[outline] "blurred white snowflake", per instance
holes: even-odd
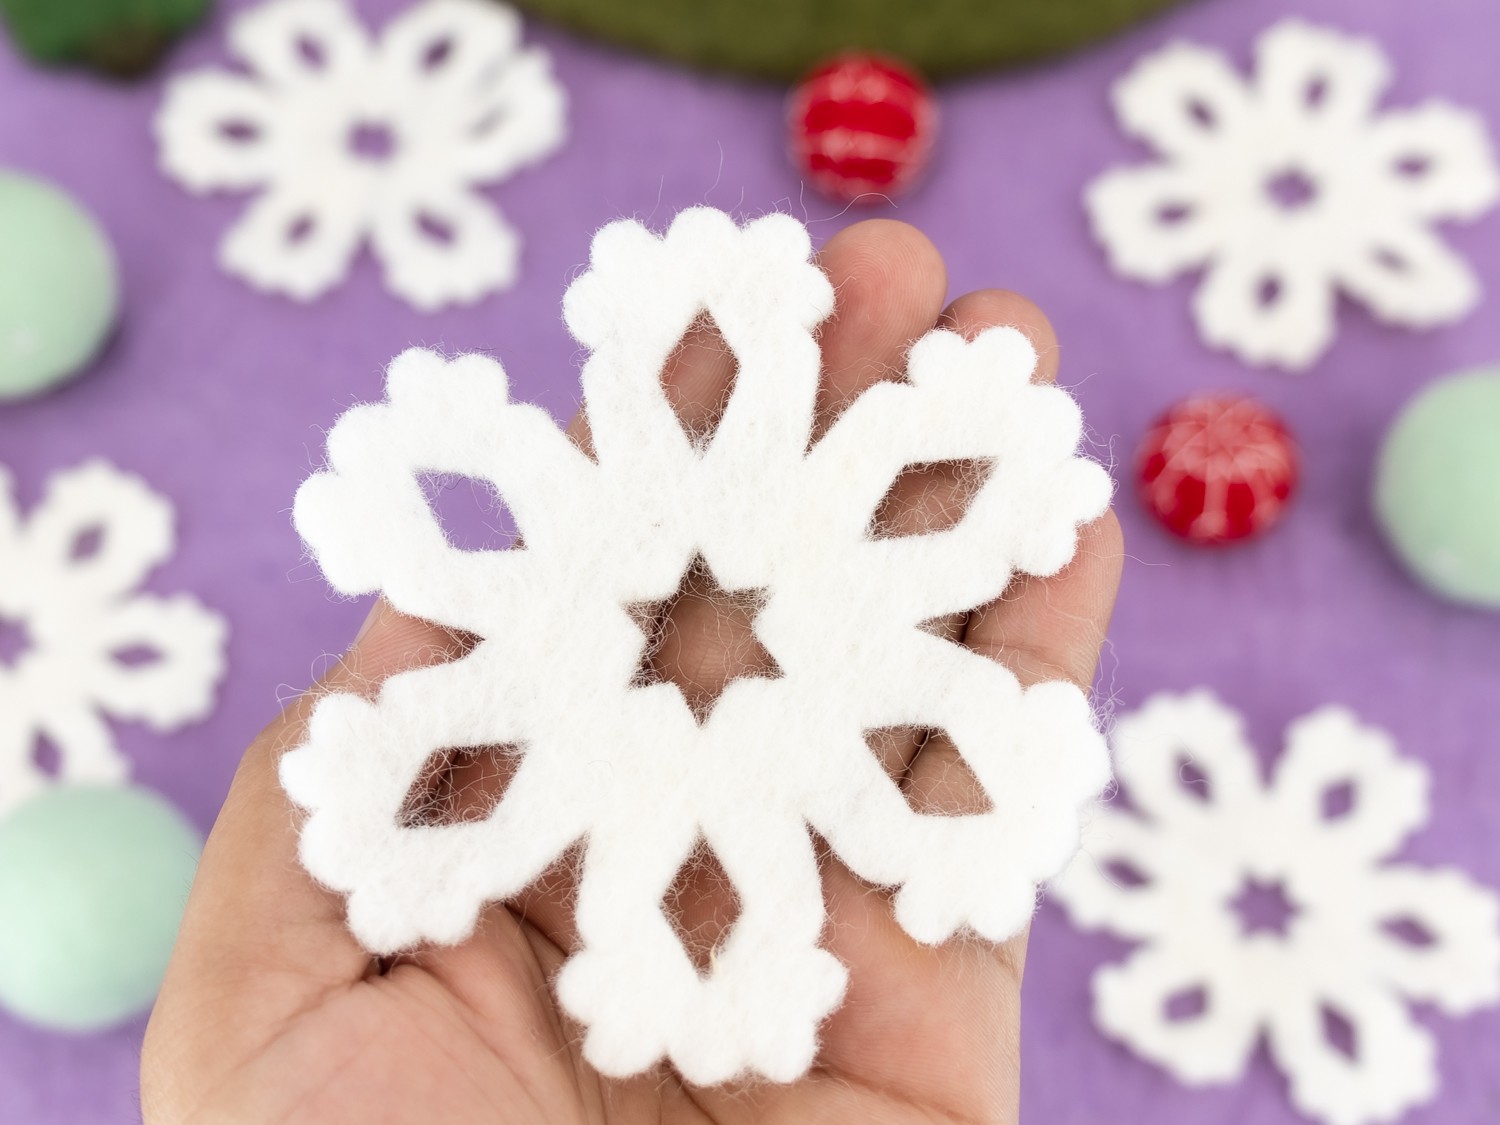
[[[137,478],[97,460],[52,476],[41,504],[24,521],[14,499],[10,474],[0,465],[0,814],[47,785],[52,771],[63,781],[112,784],[125,780],[129,766],[117,748],[105,717],[141,721],[158,730],[169,730],[207,715],[224,668],[227,628],[222,618],[187,594],[159,597],[136,589],[150,571],[168,558],[174,545],[171,506]],[[38,761],[41,746],[49,745],[56,761]]]
[[[1121,964],[1100,967],[1094,978],[1095,1018],[1101,1029],[1191,1086],[1228,1082],[1243,1074],[1262,1033],[1300,1111],[1336,1125],[1387,1122],[1436,1095],[1436,1042],[1408,1013],[1404,1000],[1430,1003],[1452,1016],[1500,1002],[1500,898],[1459,871],[1384,862],[1429,816],[1427,772],[1418,762],[1400,758],[1392,738],[1338,707],[1325,707],[1290,726],[1287,748],[1265,784],[1239,716],[1204,690],[1183,696],[1158,696],[1119,723],[1114,738],[1116,771],[1134,812],[1105,806],[1088,827],[1080,854],[1051,889],[1076,923],[1147,943]]]
[[[221,265],[258,287],[308,301],[340,283],[367,235],[384,266],[388,288],[422,310],[471,302],[515,282],[521,243],[517,234],[474,188],[500,180],[552,153],[565,139],[565,97],[542,50],[520,48],[520,19],[512,9],[490,0],[425,0],[400,14],[375,44],[343,0],[270,0],[232,20],[228,34],[230,49],[250,70],[249,75],[205,69],[173,78],[155,123],[163,169],[193,191],[265,188],[220,245]]]
[[[1123,129],[1159,151],[1160,163],[1109,170],[1090,184],[1084,198],[1094,229],[1118,273],[1155,284],[1206,266],[1192,305],[1204,341],[1233,352],[1247,363],[1301,369],[1311,365],[1334,340],[1336,294],[1343,290],[1390,324],[1422,329],[1454,321],[1474,308],[1481,292],[1475,274],[1429,227],[1437,220],[1477,218],[1500,197],[1500,177],[1480,115],[1436,100],[1406,110],[1375,111],[1391,67],[1375,42],[1291,19],[1275,24],[1257,40],[1255,80],[1247,81],[1215,50],[1179,41],[1143,59],[1112,89],[1113,104]]]

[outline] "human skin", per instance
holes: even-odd
[[[996,946],[961,937],[935,947],[916,943],[894,922],[888,892],[862,883],[831,855],[822,857],[828,917],[822,944],[850,970],[846,999],[822,1027],[818,1058],[804,1079],[783,1085],[753,1082],[710,1088],[688,1086],[667,1066],[627,1080],[603,1079],[582,1059],[580,1029],[558,1007],[549,983],[578,942],[570,917],[576,854],[516,900],[488,908],[475,934],[460,946],[425,949],[382,963],[361,950],[344,926],[342,898],[313,883],[295,857],[298,815],[278,785],[277,759],[297,744],[318,693],[373,690],[393,672],[461,656],[466,640],[379,603],[334,671],[272,722],[248,748],[206,847],[171,964],[147,1031],[142,1057],[141,1100],[147,1125],[210,1122],[435,1122],[618,1123],[1015,1122],[1018,1116],[1020,996],[1026,934]],[[900,374],[908,347],[935,324],[973,335],[991,325],[1015,325],[1040,353],[1037,381],[1055,381],[1059,355],[1051,325],[1031,302],[1001,289],[972,292],[944,307],[947,280],[940,254],[922,234],[902,223],[869,220],[834,235],[818,258],[837,290],[836,314],[823,327],[818,434],[868,385]],[[948,636],[1012,669],[1024,683],[1065,678],[1088,690],[1116,594],[1123,552],[1118,522],[1111,512],[1082,530],[1073,563],[1051,578],[1018,577],[998,601],[941,623]],[[755,670],[749,615],[690,592],[673,605],[651,668],[694,698]],[[886,737],[875,749],[920,812],[971,810],[983,797],[947,738],[913,733]],[[710,426],[731,385],[732,361],[700,332],[680,349],[663,378],[670,399],[690,431]],[[951,523],[966,495],[963,473],[941,466],[902,476],[876,516],[880,527],[907,532]],[[684,924],[701,944],[712,946],[731,912],[731,893],[704,867],[683,896]],[[587,422],[581,415],[568,431],[588,450]],[[571,625],[587,644],[588,622]],[[484,786],[478,773],[457,786]]]

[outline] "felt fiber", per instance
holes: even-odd
[[[564,141],[565,96],[540,48],[520,48],[520,20],[512,9],[486,0],[425,0],[403,11],[375,43],[343,0],[270,0],[235,17],[227,31],[231,52],[249,68],[249,75],[206,69],[173,78],[155,122],[162,169],[192,191],[265,189],[219,247],[222,267],[261,289],[308,301],[340,283],[367,237],[384,267],[388,288],[422,310],[472,302],[515,282],[520,254],[520,236],[475,188],[502,180],[551,154]]]
[[[1076,923],[1145,943],[1122,964],[1101,967],[1093,980],[1098,1027],[1191,1086],[1227,1082],[1242,1076],[1262,1034],[1300,1112],[1334,1125],[1387,1122],[1435,1096],[1439,1080],[1434,1037],[1409,1014],[1403,1001],[1431,1004],[1453,1016],[1500,1002],[1500,897],[1458,870],[1389,862],[1406,837],[1430,819],[1428,774],[1418,761],[1401,757],[1392,737],[1337,706],[1325,707],[1291,724],[1285,750],[1266,782],[1238,715],[1205,690],[1181,696],[1159,695],[1119,722],[1112,737],[1116,772],[1134,812],[1106,805],[1091,818],[1080,855],[1050,889]],[[1246,891],[1279,886],[1292,912],[1281,933],[1245,924]],[[1353,1052],[1339,1049],[1339,1023],[1352,1030]],[[1197,1012],[1173,1010],[1195,993]]]
[[[118,268],[108,236],[88,212],[61,190],[40,180],[0,171],[0,302],[0,401],[27,397],[49,390],[83,371],[103,345],[115,323],[119,304]]]
[[[1377,102],[1391,75],[1388,60],[1374,41],[1288,19],[1271,27],[1256,40],[1256,77],[1247,83],[1216,50],[1178,41],[1140,60],[1112,90],[1114,107],[1123,129],[1159,151],[1160,163],[1110,170],[1089,184],[1084,202],[1115,271],[1146,282],[1163,283],[1189,270],[1207,270],[1194,296],[1193,314],[1203,341],[1251,364],[1303,369],[1313,364],[1334,341],[1336,293],[1351,295],[1388,324],[1425,329],[1458,320],[1476,306],[1481,290],[1474,272],[1430,228],[1436,220],[1476,219],[1500,198],[1500,180],[1484,121],[1477,113],[1431,99],[1416,107],[1377,113]]]
[[[1385,439],[1376,464],[1373,506],[1389,544],[1408,569],[1433,592],[1459,603],[1500,610],[1500,369],[1492,367],[1433,381],[1401,412]]]
[[[556,980],[561,1004],[586,1027],[585,1057],[605,1075],[637,1074],[665,1056],[694,1084],[717,1083],[747,1072],[789,1082],[812,1064],[819,1021],[841,1001],[846,970],[818,944],[825,917],[810,827],[862,878],[895,889],[894,916],[913,938],[933,944],[967,928],[992,941],[1014,935],[1031,917],[1037,881],[1057,872],[1076,848],[1079,812],[1107,780],[1107,758],[1084,691],[1059,681],[1023,688],[1008,669],[922,629],[923,622],[993,600],[1017,573],[1052,575],[1074,555],[1077,525],[1105,511],[1111,484],[1100,466],[1077,455],[1082,415],[1065,391],[1029,382],[1037,356],[1019,330],[994,327],[972,340],[934,330],[911,348],[904,383],[883,382],[863,393],[809,451],[821,358],[815,332],[835,303],[801,224],[777,213],[739,227],[724,213],[684,210],[660,238],[635,221],[612,222],[594,237],[590,267],[566,291],[564,319],[588,355],[581,377],[596,459],[584,455],[541,409],[509,401],[505,371],[494,359],[408,350],[388,367],[385,401],[353,408],[328,434],[328,466],[298,490],[293,519],[332,587],[347,596],[380,591],[398,610],[481,638],[464,658],[394,675],[373,699],[336,693],[318,701],[303,744],[281,759],[282,783],[307,812],[300,857],[313,876],[347,896],[350,929],[373,952],[465,940],[486,903],[516,895],[577,841],[585,842],[576,918],[581,945]],[[690,568],[703,566],[726,591],[759,591],[754,630],[780,674],[734,679],[700,722],[676,684],[637,682],[646,640],[629,607],[669,598]],[[866,744],[867,731],[904,725],[947,730],[988,796],[992,812],[960,816],[918,815]],[[407,826],[403,803],[436,752],[512,746],[520,764],[491,815],[476,822]],[[985,460],[991,469],[960,523],[943,532],[875,539],[871,518],[904,466],[953,459]],[[686,332],[708,315],[738,364],[734,388],[712,437],[689,438],[668,403],[659,374]],[[718,858],[743,909],[701,977],[662,910],[673,878],[700,844]],[[524,545],[501,551],[455,551],[429,509],[418,477],[439,471],[491,483],[510,509]]]
[[[1103,37],[1174,4],[1177,0],[900,0],[630,0],[517,0],[520,6],[565,25],[632,47],[691,64],[786,81],[794,80],[834,54],[850,49],[879,51],[904,60],[933,78],[1025,62]]]
[[[118,750],[105,718],[140,721],[157,730],[170,730],[207,715],[225,666],[226,625],[222,618],[189,595],[156,596],[136,589],[150,571],[170,557],[174,540],[172,507],[140,480],[98,459],[52,476],[39,506],[24,521],[14,501],[9,472],[0,465],[0,624],[15,641],[0,658],[0,814],[51,783],[36,756],[44,740],[55,749],[57,781],[77,783],[118,783],[128,775],[128,763]]]

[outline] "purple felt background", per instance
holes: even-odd
[[[207,828],[245,742],[348,641],[365,608],[330,596],[300,550],[286,514],[295,487],[320,455],[321,431],[345,405],[379,395],[381,364],[411,342],[501,355],[519,393],[566,417],[575,408],[577,351],[557,315],[563,285],[585,259],[592,229],[621,214],[660,223],[685,204],[708,203],[749,214],[789,207],[822,239],[855,219],[802,189],[783,157],[779,91],[696,77],[535,27],[531,37],[551,48],[572,102],[572,139],[561,155],[490,193],[525,236],[522,285],[470,309],[423,316],[387,295],[368,256],[343,288],[311,306],[259,295],[216,269],[213,248],[243,200],[192,198],[157,173],[149,127],[161,80],[120,88],[77,75],[37,74],[0,46],[0,164],[49,176],[88,203],[113,235],[124,267],[124,327],[96,371],[64,391],[29,405],[0,407],[0,454],[32,503],[46,474],[99,454],[143,475],[178,504],[181,548],[150,582],[158,591],[192,590],[232,621],[231,672],[210,720],[167,738],[127,725],[119,733],[142,782],[167,794]],[[1384,552],[1368,515],[1367,483],[1378,438],[1402,402],[1432,377],[1500,356],[1500,323],[1491,304],[1453,329],[1421,335],[1385,329],[1346,305],[1337,346],[1301,378],[1251,370],[1199,346],[1188,318],[1188,282],[1152,290],[1112,278],[1084,229],[1079,189],[1100,168],[1144,155],[1112,127],[1105,89],[1141,53],[1177,35],[1220,45],[1245,64],[1254,33],[1288,11],[1378,36],[1398,64],[1392,104],[1440,95],[1481,110],[1500,130],[1500,84],[1493,61],[1500,9],[1474,0],[1206,0],[1053,68],[965,82],[942,91],[945,136],[927,184],[892,213],[926,230],[949,260],[951,293],[994,284],[1028,293],[1052,315],[1064,346],[1063,381],[1077,388],[1102,451],[1126,464],[1146,420],[1180,395],[1202,388],[1248,389],[1286,413],[1306,452],[1306,487],[1284,527],[1259,544],[1225,554],[1193,553],[1158,534],[1127,494],[1120,506],[1131,557],[1100,681],[1108,708],[1132,707],[1153,691],[1209,684],[1246,711],[1267,755],[1287,721],[1328,700],[1350,705],[1432,766],[1437,818],[1408,848],[1415,860],[1453,863],[1500,885],[1500,741],[1493,716],[1500,669],[1500,617],[1451,610],[1413,588]],[[1088,1018],[1087,975],[1118,943],[1075,933],[1050,906],[1034,927],[1025,996],[1024,1119],[1043,1125],[1294,1121],[1281,1080],[1262,1057],[1235,1088],[1193,1093],[1094,1033]],[[37,1033],[0,1016],[0,1121],[89,1123],[133,1120],[140,1025],[82,1040]],[[1441,1045],[1442,1099],[1408,1118],[1431,1125],[1500,1121],[1500,1011],[1461,1020],[1431,1019]],[[1500,295],[1500,213],[1449,233]],[[175,53],[170,70],[223,60],[222,14]],[[382,21],[396,4],[371,1],[360,7]]]

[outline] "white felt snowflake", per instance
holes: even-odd
[[[256,286],[307,301],[339,283],[367,235],[383,264],[389,288],[422,310],[472,301],[515,281],[520,239],[474,187],[500,180],[554,152],[564,138],[565,99],[543,50],[519,47],[520,21],[513,10],[493,0],[424,0],[397,17],[375,45],[343,0],[270,0],[232,20],[228,34],[231,51],[251,69],[249,76],[207,69],[173,78],[155,123],[163,169],[194,191],[265,188],[220,246],[221,265]]]
[[[964,927],[1003,940],[1030,918],[1037,881],[1056,872],[1076,848],[1079,812],[1107,779],[1106,756],[1083,691],[1065,682],[1023,688],[1007,669],[921,628],[925,621],[996,598],[1014,573],[1053,574],[1074,554],[1077,525],[1105,510],[1111,487],[1101,467],[1076,455],[1081,413],[1064,391],[1028,382],[1036,356],[1020,331],[993,328],[974,339],[933,331],[911,349],[905,383],[882,383],[860,397],[809,451],[821,356],[814,332],[834,303],[828,279],[811,263],[808,233],[789,216],[770,215],[741,228],[717,210],[683,211],[661,238],[634,222],[611,223],[595,237],[590,268],[567,290],[565,320],[590,355],[581,375],[597,459],[585,457],[539,408],[509,402],[506,375],[491,358],[406,351],[388,369],[387,400],[346,413],[328,437],[329,466],[298,491],[294,519],[332,586],[348,595],[380,590],[398,609],[484,638],[463,660],[393,677],[374,700],[340,693],[319,701],[304,745],[282,759],[287,792],[308,811],[301,856],[314,876],[348,895],[349,925],[373,952],[465,938],[486,902],[515,895],[576,841],[587,841],[576,915],[581,944],[556,985],[565,1007],[587,1026],[586,1057],[605,1074],[630,1075],[667,1056],[694,1083],[720,1082],[746,1070],[789,1081],[811,1065],[819,1020],[840,1002],[846,971],[818,943],[824,916],[810,825],[856,873],[897,891],[895,916],[915,939],[936,943]],[[645,637],[628,607],[670,598],[689,568],[702,567],[727,591],[758,591],[755,630],[777,673],[734,680],[702,716],[673,683],[638,684]],[[904,725],[947,730],[986,791],[993,811],[953,817],[917,815],[866,745],[866,731]],[[479,823],[405,826],[402,803],[436,751],[498,745],[521,748],[519,768],[493,813]],[[961,522],[936,534],[873,538],[871,516],[904,465],[954,459],[987,461],[990,472]],[[738,363],[734,389],[711,440],[687,437],[661,389],[660,371],[687,331],[708,315]],[[742,913],[701,977],[663,913],[663,896],[696,846],[711,848],[736,890]],[[464,553],[451,548],[429,510],[417,477],[437,471],[491,482],[511,508],[524,548]],[[588,621],[586,645],[559,621]]]
[[[1500,197],[1500,181],[1483,121],[1477,114],[1439,101],[1377,115],[1376,103],[1389,78],[1388,62],[1375,43],[1291,19],[1272,26],[1257,42],[1254,83],[1244,82],[1220,53],[1177,42],[1140,61],[1112,90],[1115,108],[1124,130],[1150,143],[1162,155],[1161,163],[1110,170],[1089,185],[1085,200],[1096,234],[1119,273],[1157,284],[1199,266],[1208,269],[1194,297],[1194,315],[1205,342],[1233,351],[1248,363],[1304,368],[1317,359],[1334,339],[1336,292],[1351,294],[1386,322],[1420,329],[1450,322],[1470,311],[1479,300],[1479,281],[1429,227],[1437,219],[1475,219]]]
[[[1429,818],[1427,772],[1418,762],[1400,758],[1391,737],[1338,707],[1325,707],[1290,726],[1286,750],[1264,784],[1240,717],[1204,690],[1183,696],[1158,696],[1119,723],[1114,739],[1116,772],[1136,813],[1105,807],[1087,828],[1082,852],[1051,889],[1077,923],[1145,942],[1124,964],[1101,967],[1094,979],[1095,1015],[1100,1028],[1192,1085],[1226,1082],[1242,1075],[1262,1033],[1301,1111],[1336,1125],[1388,1122],[1435,1094],[1438,1081],[1433,1037],[1408,1014],[1404,1000],[1430,1003],[1454,1016],[1500,1001],[1500,898],[1459,871],[1386,863],[1406,836]]]
[[[143,721],[156,730],[169,730],[207,715],[224,668],[225,622],[189,595],[161,597],[136,590],[147,574],[169,556],[174,543],[170,505],[137,478],[98,460],[52,476],[42,502],[24,522],[15,502],[10,474],[0,466],[0,634],[5,643],[0,648],[0,812],[21,802],[49,781],[35,755],[42,739],[55,747],[60,781],[113,784],[124,779],[129,767],[115,745],[105,717]]]

